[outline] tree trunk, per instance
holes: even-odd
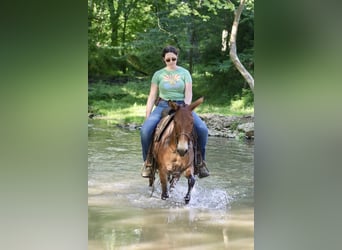
[[[118,6],[117,10],[115,10],[113,0],[107,0],[107,2],[110,14],[111,32],[111,46],[115,48],[114,52],[117,57],[118,53],[117,47],[119,43],[118,42],[118,32],[119,26],[118,21],[119,23],[119,17],[121,9],[121,5]]]
[[[193,59],[194,55],[195,37],[195,32],[192,24],[191,23],[190,34],[190,45],[191,45],[189,53],[189,71],[191,75],[193,72]]]
[[[127,3],[124,8],[122,8],[124,20],[123,21],[123,26],[122,31],[123,29],[121,40],[122,47],[121,50],[121,56],[126,56],[126,41],[127,29],[127,25],[131,12],[136,6],[138,2],[138,0],[135,0]],[[124,61],[122,64],[121,69],[123,73],[126,73],[127,69],[127,61]]]
[[[245,0],[240,0],[240,4],[235,13],[234,21],[232,27],[230,39],[229,44],[230,49],[230,53],[229,54],[231,59],[235,66],[236,67],[247,82],[254,94],[254,79],[251,75],[242,64],[239,59],[237,55],[236,40],[238,28],[239,23],[241,14],[244,8],[245,2]]]

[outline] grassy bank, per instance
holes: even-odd
[[[94,114],[96,118],[108,119],[115,123],[136,123],[140,124],[143,122],[145,113],[145,107],[149,91],[150,85],[149,79],[137,79],[139,80],[130,81],[126,83],[93,83],[89,85],[88,94],[88,113]],[[195,110],[199,114],[203,114],[207,113],[227,115],[244,115],[254,113],[253,102],[253,95],[248,91],[244,91],[242,94],[231,97],[222,91],[209,88],[200,83],[193,86],[193,101],[201,96],[205,96],[205,101]]]

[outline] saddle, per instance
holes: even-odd
[[[174,116],[175,113],[174,112],[170,112],[169,108],[166,108],[162,113],[162,117],[163,117],[158,124],[154,132],[154,142],[159,141],[163,133],[172,120]]]

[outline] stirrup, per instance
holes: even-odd
[[[141,170],[141,176],[144,178],[149,178],[151,176],[152,172],[152,167],[150,163],[145,162],[145,164],[144,162]]]
[[[209,177],[208,176],[210,175],[209,172],[208,168],[206,167],[206,163],[203,159],[202,163],[197,166],[198,170],[198,174],[199,178]]]

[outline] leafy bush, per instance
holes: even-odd
[[[253,92],[249,89],[243,89],[241,95],[236,95],[232,101],[231,99],[231,105],[230,103],[231,109],[232,111],[237,112],[249,112],[253,110],[254,110],[254,96]]]
[[[103,116],[117,123],[125,123],[129,122],[142,123],[145,115],[145,107],[149,92],[150,86],[150,78],[139,79],[123,84],[107,84],[102,82],[97,84],[93,84],[89,85],[88,108],[92,113]],[[244,90],[242,94],[238,94],[230,99],[229,92],[223,90],[214,86],[211,86],[211,82],[207,82],[204,78],[199,77],[195,82],[193,100],[197,99],[201,96],[205,96],[205,101],[195,110],[200,114],[208,113],[228,115],[238,115],[250,113],[253,113],[253,93],[249,90]],[[215,92],[212,91],[216,88]],[[208,79],[213,79],[209,77]]]

